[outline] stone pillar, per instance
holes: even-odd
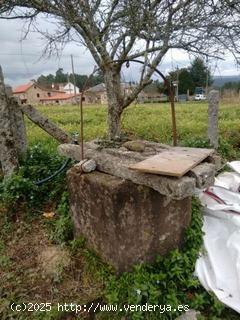
[[[92,249],[105,261],[109,263],[119,272],[130,270],[133,265],[143,262],[153,262],[157,255],[164,255],[169,251],[180,246],[182,241],[184,230],[189,225],[191,217],[191,196],[181,200],[173,200],[148,187],[136,184],[128,180],[123,179],[107,174],[96,171],[88,174],[80,174],[78,169],[73,167],[68,172],[67,176],[70,195],[70,204],[77,236],[82,234],[86,239],[88,248]]]
[[[209,93],[208,100],[209,100],[208,111],[208,137],[210,142],[212,146],[216,149],[218,148],[218,119],[219,99],[219,91],[215,90],[211,90]]]
[[[4,176],[8,176],[12,174],[18,167],[18,155],[15,146],[15,141],[13,132],[12,127],[12,118],[10,113],[10,109],[8,105],[8,99],[5,91],[4,80],[1,67],[0,68],[0,160],[3,173]]]

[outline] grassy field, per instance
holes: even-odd
[[[154,104],[132,105],[124,111],[122,118],[122,124],[123,132],[134,137],[158,141],[164,143],[171,143],[172,139],[171,126],[171,113],[169,103],[163,104]],[[207,106],[206,102],[189,102],[185,103],[177,103],[176,108],[177,125],[179,142],[185,144],[192,139],[207,138],[207,125],[208,121]],[[42,113],[46,115],[68,133],[73,134],[79,132],[80,124],[79,106],[65,105],[67,106],[39,106],[38,108]],[[107,110],[106,106],[98,105],[93,106],[84,106],[84,139],[89,140],[98,137],[102,137],[106,136],[107,125],[106,121],[107,117]],[[227,140],[236,139],[240,131],[240,104],[221,104],[219,115],[219,129],[221,137]],[[40,142],[47,143],[51,145],[55,145],[54,140],[28,120],[27,125],[29,140],[31,145]]]

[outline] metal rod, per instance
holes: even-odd
[[[71,60],[72,70],[74,85],[74,93],[76,104],[78,104],[80,107],[80,140],[81,156],[81,160],[85,159],[84,158],[84,152],[83,135],[83,131],[84,133],[83,126],[83,92],[81,92],[80,97],[80,103],[78,99],[77,100],[76,85],[76,80],[75,76],[74,65],[73,57],[71,54]]]
[[[173,142],[173,146],[177,146],[177,130],[176,119],[175,102],[174,91],[172,85],[168,79],[155,67],[154,68],[151,64],[147,64],[148,67],[154,69],[155,72],[161,76],[161,77],[164,81],[164,83],[168,90],[171,107],[172,128]],[[83,134],[83,95],[91,78],[96,71],[101,70],[95,67],[92,73],[87,79],[83,88],[80,95],[80,105],[81,127],[81,135],[80,139],[81,147],[81,160],[85,159],[84,158]],[[132,62],[141,63],[139,64],[144,64],[146,63],[140,60],[134,59],[126,60],[128,59],[121,61],[122,63],[131,61]],[[73,61],[72,54],[71,56],[73,73],[74,77],[74,82],[75,80]],[[112,62],[118,62],[121,60],[116,60]]]
[[[173,142],[173,146],[177,146],[177,132],[176,117],[175,106],[175,102],[174,91],[172,85],[168,79],[155,67],[151,66],[151,64],[147,64],[149,68],[150,68],[154,69],[155,72],[161,76],[164,81],[164,83],[167,88],[169,95],[171,107],[172,126]],[[126,60],[128,61],[137,62],[135,63],[145,64],[143,61],[135,59],[130,59],[132,60]]]
[[[81,124],[80,131],[81,129],[80,134],[80,138],[81,154],[81,160],[84,160],[84,152],[83,135],[83,92],[81,92],[80,97],[80,118]]]
[[[175,104],[174,93],[171,83],[170,85],[170,91],[169,93],[171,106],[172,122],[173,139],[173,146],[177,146],[177,132],[176,123],[176,119]]]

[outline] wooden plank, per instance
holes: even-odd
[[[72,143],[73,139],[66,133],[61,129],[54,123],[47,118],[47,117],[40,113],[37,109],[30,105],[22,105],[20,106],[19,106],[23,113],[33,122],[45,131],[54,138],[61,143]]]
[[[169,150],[165,150],[159,154],[146,159],[133,165],[129,166],[129,169],[150,173],[177,177],[181,177],[187,172],[196,166],[215,151],[213,149],[191,148],[185,148],[177,147]]]

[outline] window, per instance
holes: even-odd
[[[51,97],[51,92],[46,93],[48,94],[48,97]]]
[[[40,94],[38,92],[37,95],[38,99],[40,96]]]

